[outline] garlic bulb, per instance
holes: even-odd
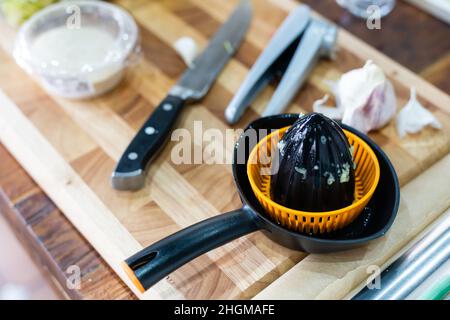
[[[383,72],[379,67],[369,60],[362,68],[352,70],[342,75],[332,89],[334,93],[337,106],[337,109],[323,105],[327,101],[323,99],[315,102],[313,106],[314,111],[322,113],[329,117],[341,120],[345,124],[353,127],[365,133],[369,131],[378,129],[386,125],[393,117],[396,111],[396,99],[394,90],[392,84],[385,76]]]
[[[415,87],[411,88],[410,100],[405,106],[399,113],[396,120],[397,128],[398,133],[400,137],[404,137],[408,133],[417,133],[425,127],[429,125],[436,129],[441,129],[442,126],[432,113],[422,106],[418,100],[417,100]]]
[[[197,54],[197,45],[195,41],[190,37],[181,37],[174,43],[173,47],[182,58],[188,67],[192,67],[193,66],[193,62]]]

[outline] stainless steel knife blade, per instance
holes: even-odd
[[[203,97],[208,91],[214,81],[223,68],[237,49],[242,41],[250,24],[252,13],[252,9],[249,0],[242,0],[241,2],[228,19],[209,42],[205,49],[193,62],[193,66],[186,71],[174,87],[170,90],[170,94],[181,98],[185,100],[197,100]]]

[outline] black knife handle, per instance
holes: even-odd
[[[120,159],[115,170],[112,175],[111,181],[113,188],[120,190],[137,190],[143,187],[145,180],[145,170],[148,164],[151,160],[162,148],[170,134],[171,129],[174,125],[178,115],[186,101],[176,96],[168,95],[158,106],[146,121],[131,142]]]

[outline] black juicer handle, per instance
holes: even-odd
[[[256,222],[256,216],[249,208],[245,207],[240,209],[216,216],[200,222],[175,233],[142,250],[125,261],[124,268],[137,287],[142,291],[146,290],[163,278],[186,263],[207,252],[242,236],[258,230],[259,228]]]

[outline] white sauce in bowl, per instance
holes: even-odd
[[[93,27],[86,27],[70,29],[65,26],[61,26],[47,31],[36,38],[31,47],[31,51],[35,58],[41,61],[42,67],[56,67],[60,70],[63,70],[69,74],[78,74],[81,72],[90,72],[97,67],[115,61],[120,56],[120,52],[112,35],[106,31]]]

